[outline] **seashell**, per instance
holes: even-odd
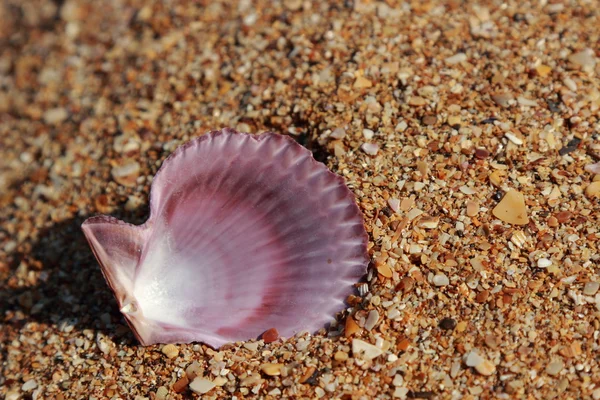
[[[181,146],[165,161],[153,180],[150,195],[150,217],[143,225],[135,226],[108,216],[98,216],[87,219],[82,228],[127,321],[141,344],[203,342],[216,348],[226,343],[254,338],[270,328],[276,328],[282,336],[289,337],[302,330],[317,331],[344,307],[343,300],[352,293],[354,283],[365,274],[368,262],[366,234],[361,213],[344,181],[312,157],[312,153],[288,137],[273,133],[258,135],[242,134],[230,129],[208,133]]]

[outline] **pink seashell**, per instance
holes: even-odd
[[[206,134],[178,148],[164,163],[154,178],[150,196],[150,217],[142,226],[135,226],[107,216],[87,218],[82,228],[127,321],[142,344],[201,341],[216,348],[228,342],[250,339],[273,327],[286,337],[303,330],[317,331],[345,306],[343,301],[353,290],[353,284],[365,273],[368,262],[367,239],[361,214],[352,194],[341,178],[313,159],[311,152],[287,137],[272,133],[256,136],[225,129]]]

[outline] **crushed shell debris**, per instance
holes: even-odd
[[[597,8],[595,2],[502,1],[466,2],[413,1],[398,5],[390,1],[280,1],[180,3],[94,2],[38,0],[0,3],[0,37],[8,43],[0,54],[0,293],[2,365],[0,399],[118,398],[176,400],[187,398],[396,398],[600,398],[600,277],[597,270],[600,260],[600,146],[598,142],[600,99]],[[372,267],[347,302],[347,307],[319,332],[301,332],[282,341],[274,331],[250,342],[229,344],[217,351],[200,343],[139,347],[124,322],[78,227],[82,219],[104,212],[141,223],[146,216],[148,190],[158,167],[177,146],[213,128],[227,126],[254,133],[272,130],[289,135],[307,147],[350,187],[365,217]]]

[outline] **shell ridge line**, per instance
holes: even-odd
[[[209,186],[212,190],[208,193],[204,193],[204,197],[210,199],[208,204],[204,205],[205,209],[212,209],[213,205],[219,200],[216,194],[220,192],[225,182],[228,180],[229,176],[225,171],[221,171],[218,176],[219,180],[216,184],[212,184]],[[219,135],[219,137],[225,137],[225,143],[221,143],[220,145],[218,141],[211,140],[212,143],[216,143],[216,147],[226,147],[230,139],[231,135]],[[241,156],[241,152],[238,151],[235,156],[235,159],[230,162],[232,163]],[[247,143],[246,139],[240,145],[241,148]],[[201,183],[197,178],[196,182],[199,184]],[[181,243],[182,246],[187,245],[187,243]],[[182,187],[186,187],[183,184]],[[203,221],[197,221],[199,223]],[[192,192],[190,189],[190,193]]]

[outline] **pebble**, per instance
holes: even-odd
[[[379,314],[377,310],[371,310],[368,315],[365,324],[365,329],[369,331],[373,329],[377,323],[379,319]]]
[[[190,390],[197,394],[203,394],[207,393],[213,389],[216,385],[215,383],[207,379],[200,377],[196,377],[189,385]]]
[[[386,278],[390,278],[393,276],[393,272],[389,266],[387,264],[383,263],[377,266],[377,272],[381,275]]]
[[[509,93],[500,93],[491,96],[492,100],[498,105],[503,107],[507,107],[510,105],[510,101],[511,101],[515,98]]]
[[[345,324],[345,329],[344,333],[345,337],[349,337],[358,332],[362,329],[361,328],[351,316],[347,316]]]
[[[557,360],[550,362],[547,366],[545,372],[549,375],[554,376],[558,374],[563,370],[564,364],[562,360]]]
[[[422,120],[423,124],[429,126],[435,125],[437,121],[437,116],[433,115],[426,115]]]
[[[371,155],[373,156],[377,154],[379,150],[379,145],[378,145],[374,143],[363,143],[361,147],[361,148],[366,154]]]
[[[445,274],[441,273],[442,274],[437,274],[433,277],[432,281],[435,286],[440,287],[449,285],[449,279]]]
[[[482,148],[477,148],[475,151],[474,156],[479,159],[485,159],[489,157],[490,156],[490,152],[486,149]]]
[[[222,376],[217,376],[213,381],[214,384],[219,387],[225,385],[228,381],[228,379],[226,377]]]
[[[402,133],[400,132],[404,132],[407,128],[408,126],[406,122],[406,121],[403,120],[398,123],[395,128],[396,131]]]
[[[596,181],[591,183],[591,184],[587,186],[585,192],[587,197],[592,198],[599,198],[600,196],[600,181]]]
[[[279,334],[277,330],[278,329],[272,328],[263,333],[262,336],[264,343],[271,343],[279,339]]]
[[[467,201],[466,204],[466,215],[470,217],[473,217],[478,214],[479,210],[479,205],[477,202],[473,201]]]
[[[44,121],[48,124],[54,125],[59,124],[63,122],[68,118],[68,112],[63,108],[54,108],[48,110],[44,112],[43,117]]]
[[[29,391],[34,389],[37,387],[37,383],[35,380],[31,379],[30,379],[23,384],[21,388],[22,391]]]
[[[552,261],[546,258],[539,258],[537,262],[537,267],[540,268],[547,268],[551,266],[552,265]]]
[[[409,389],[405,387],[396,387],[393,393],[393,397],[396,398],[405,399],[408,397]]]
[[[400,200],[396,198],[391,198],[387,200],[388,205],[396,214],[400,209]]]
[[[372,82],[368,79],[361,76],[359,76],[354,83],[354,88],[359,89],[365,88],[369,88],[373,86]]]
[[[537,106],[539,104],[534,100],[528,99],[522,96],[517,97],[517,101],[520,105],[524,106],[533,107]]]
[[[278,363],[266,363],[260,366],[260,368],[262,372],[269,376],[276,376],[281,375],[281,368],[285,365]]]
[[[194,361],[186,367],[185,371],[188,378],[188,379],[192,380],[198,376],[204,375],[204,371],[201,364],[197,361]]]
[[[563,80],[563,82],[568,89],[574,92],[577,91],[577,84],[571,78],[567,77],[566,76]]]
[[[495,371],[495,366],[488,360],[479,355],[476,351],[471,351],[467,356],[465,362],[467,366],[472,367],[481,375],[488,376],[492,375]]]
[[[11,391],[7,393],[6,392],[5,400],[19,400],[21,397],[21,393],[18,391]]]
[[[508,133],[505,133],[505,137],[510,140],[514,144],[519,146],[523,144],[523,140],[516,135],[510,132],[506,132]]]
[[[340,127],[338,127],[331,132],[330,136],[331,138],[340,140],[344,138],[346,135],[346,131],[344,128]]]
[[[354,356],[368,360],[373,359],[383,354],[383,350],[375,346],[363,341],[359,339],[353,339],[352,344],[352,351]]]
[[[175,345],[171,344],[167,344],[162,348],[162,352],[167,358],[171,359],[176,357],[179,355],[179,351],[177,347]]]
[[[349,357],[349,356],[346,352],[342,351],[337,351],[334,355],[334,359],[338,361],[346,361]]]
[[[158,400],[166,400],[169,392],[167,388],[163,386],[162,386],[158,388],[155,394],[155,399]]]
[[[587,282],[584,287],[583,291],[584,295],[591,296],[595,295],[600,287],[600,283],[591,281],[593,282]]]
[[[580,66],[593,68],[596,63],[596,59],[594,56],[594,50],[587,48],[579,52],[572,54],[568,57],[569,61]]]
[[[113,167],[111,171],[111,175],[116,182],[124,186],[132,187],[135,186],[138,177],[140,173],[141,168],[139,163],[135,161],[129,161],[127,163]]]
[[[527,235],[522,231],[514,231],[510,239],[512,243],[514,243],[517,247],[522,248],[523,248],[526,243],[527,243],[529,239]]]
[[[419,220],[418,225],[420,227],[426,229],[436,229],[439,224],[439,217],[424,217]]]
[[[439,327],[444,330],[452,330],[456,327],[457,323],[455,319],[447,317],[441,320],[439,324]]]
[[[589,164],[585,166],[585,170],[588,172],[595,174],[600,174],[600,162],[598,162],[594,164]]]
[[[144,204],[144,200],[137,196],[133,195],[129,196],[128,195],[128,199],[124,207],[126,211],[134,211]]]
[[[260,343],[255,341],[256,342],[250,342],[244,343],[243,347],[253,352],[256,352],[258,349]]]
[[[524,197],[521,193],[515,190],[509,190],[504,196],[498,205],[493,210],[493,215],[502,221],[514,225],[526,225],[529,221],[525,204]]]
[[[568,222],[571,218],[574,215],[569,211],[559,211],[555,216],[557,220],[557,222],[562,223]]]
[[[454,65],[465,61],[467,60],[467,58],[466,54],[461,52],[454,55],[445,59],[446,64],[450,65]]]
[[[548,75],[552,70],[553,69],[549,66],[542,64],[541,64],[536,67],[536,72],[540,77],[544,77]]]
[[[401,386],[404,384],[404,380],[402,375],[400,374],[396,374],[392,382],[392,385],[396,387]]]
[[[427,104],[427,101],[423,98],[419,96],[413,96],[409,99],[408,103],[409,105],[414,106],[422,106]]]
[[[363,135],[366,140],[371,140],[374,136],[374,131],[373,131],[370,129],[363,129]]]
[[[449,116],[447,120],[448,125],[449,125],[452,127],[460,126],[462,121],[460,116],[454,115],[453,116]]]
[[[398,291],[402,291],[404,293],[410,292],[414,286],[415,281],[413,278],[409,277],[403,277],[395,289]]]

